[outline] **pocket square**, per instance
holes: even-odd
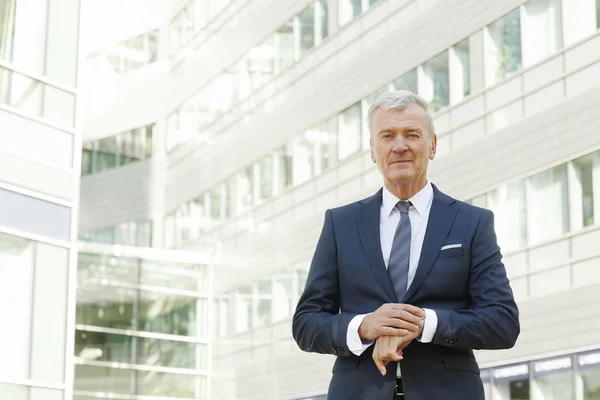
[[[441,251],[454,248],[458,248],[462,247],[462,244],[458,243],[460,244],[454,244],[446,245],[441,248]]]

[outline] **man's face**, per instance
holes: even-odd
[[[425,185],[427,177],[426,173],[429,161],[434,159],[436,148],[436,135],[429,136],[429,126],[426,112],[416,104],[411,104],[403,110],[392,109],[387,111],[378,109],[373,116],[371,124],[371,136],[370,143],[372,160],[376,163],[386,182],[392,185]]]

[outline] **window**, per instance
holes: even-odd
[[[484,49],[485,79],[486,86],[492,85],[502,80],[520,69],[522,64],[521,49],[520,9],[518,8],[494,22],[484,29]]]
[[[573,161],[573,173],[570,180],[569,185],[571,189],[570,196],[572,203],[570,206],[572,217],[573,230],[579,228],[594,225],[596,219],[594,208],[597,207],[600,201],[600,188],[598,184],[594,185],[594,180],[600,176],[600,152],[596,152]]]
[[[588,369],[580,372],[581,379],[581,383],[583,387],[583,400],[596,400],[600,399],[600,369],[591,369]]]
[[[338,143],[338,159],[342,160],[357,152],[361,149],[362,137],[362,120],[361,103],[358,102],[348,108],[338,115],[339,120]]]
[[[288,145],[288,151],[292,156],[292,160],[293,164],[292,168],[293,180],[293,185],[297,185],[307,181],[313,176],[314,170],[314,161],[315,151],[314,144],[306,139],[305,135],[301,136],[296,136]]]
[[[449,57],[450,87],[450,103],[452,104],[461,100],[470,94],[470,63],[469,40],[468,38],[456,44],[450,50]]]
[[[529,0],[523,5],[522,20],[522,39],[523,61],[523,66],[529,66],[558,51],[562,46],[562,25],[561,0]]]
[[[362,0],[339,0],[338,10],[339,16],[338,22],[340,26],[344,25],[353,19],[359,14],[361,13]]]
[[[99,172],[104,170],[113,168],[117,166],[117,145],[115,136],[112,136],[102,139],[97,142],[97,171]]]
[[[269,155],[261,160],[258,167],[260,175],[260,186],[259,195],[261,200],[265,200],[273,197],[274,193],[274,159],[272,155]]]
[[[15,24],[16,22],[16,0],[8,0],[1,4],[0,5],[0,60],[12,62],[14,51]]]
[[[448,51],[445,51],[426,62],[422,65],[423,71],[423,78],[419,83],[419,92],[430,104],[432,112],[434,112],[449,104],[449,66]]]
[[[316,38],[315,40],[315,44],[318,45],[328,36],[328,11],[327,0],[318,0],[315,4],[315,22],[316,20],[315,33]]]
[[[393,90],[408,90],[414,93],[418,93],[418,79],[417,68],[409,71],[403,75],[392,82]]]
[[[561,165],[550,170],[542,172],[527,179],[526,185],[527,195],[527,217],[528,235],[530,244],[534,244],[549,239],[557,237],[567,232],[569,228],[568,196],[567,187],[567,170],[566,165]]]
[[[243,213],[250,209],[254,204],[254,166],[248,166],[243,172],[238,175],[238,183],[236,192],[238,197],[238,203],[236,208],[238,212],[238,215]]]
[[[312,4],[301,12],[298,16],[298,23],[300,31],[300,58],[309,50],[315,46],[315,6],[316,5]]]
[[[495,229],[497,233],[498,242],[503,251],[508,251],[527,245],[527,207],[525,185],[525,181],[519,181],[504,186],[487,194],[487,207],[494,212]]]
[[[35,380],[61,384],[64,380],[66,326],[69,254],[68,249],[37,242],[0,232],[0,307],[0,311],[8,323],[4,324],[0,334],[0,376],[9,380]]]
[[[276,71],[279,72],[283,71],[294,63],[294,43],[293,20],[289,20],[277,31],[275,38],[276,62]]]

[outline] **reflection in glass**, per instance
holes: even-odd
[[[265,200],[273,197],[274,181],[274,166],[273,157],[270,155],[263,158],[258,165],[260,178],[259,180],[260,188],[259,192],[260,200]]]
[[[136,340],[138,345],[137,350],[137,364],[179,368],[198,369],[206,369],[207,363],[207,358],[206,345],[193,343],[159,339],[153,338],[138,337]]]
[[[235,333],[238,333],[246,331],[251,328],[252,324],[253,306],[252,286],[246,286],[241,288],[240,288],[234,292],[233,300],[234,304],[234,319]]]
[[[275,71],[281,72],[294,63],[294,43],[293,24],[293,20],[289,20],[280,28],[278,30],[275,37],[275,43],[277,67]]]
[[[470,94],[470,62],[469,39],[467,38],[453,46],[450,50],[450,103],[455,103],[461,100]]]
[[[561,0],[529,0],[523,6],[523,11],[521,15],[522,21],[522,44],[523,66],[530,66],[556,52],[562,48],[562,36],[563,38],[562,25]]]
[[[243,172],[238,175],[238,183],[236,191],[238,203],[236,208],[238,212],[238,215],[242,214],[251,208],[254,204],[254,167],[249,165]]]
[[[600,400],[600,369],[593,369],[580,372],[581,381],[583,388],[583,400]]]
[[[77,290],[77,301],[76,324],[98,326],[119,329],[132,329],[134,325],[134,308],[137,298],[137,292],[133,289],[122,288],[92,283],[83,284],[79,283]]]
[[[76,330],[75,339],[75,356],[85,360],[96,361],[103,361],[125,363],[132,363],[132,342],[133,338],[131,336],[80,330]]]
[[[74,390],[97,392],[109,392],[127,394],[133,394],[132,387],[132,382],[134,371],[126,369],[105,367],[84,365],[75,365]]]
[[[197,328],[196,310],[198,299],[191,297],[145,291],[139,291],[139,316],[138,329],[142,331],[162,333],[185,336],[197,336]]]
[[[362,121],[361,102],[357,102],[339,114],[338,119],[339,128],[338,135],[338,160],[342,160],[355,153],[361,149],[362,137]]]
[[[528,235],[530,240],[529,244],[533,244],[562,235],[569,231],[569,217],[568,196],[567,173],[566,163],[562,165],[535,175],[527,179],[527,197]],[[554,216],[550,219],[548,216]]]
[[[434,112],[449,104],[449,64],[448,51],[445,51],[431,59],[423,64],[423,80],[419,85],[419,92],[430,104],[431,110]]]
[[[495,229],[498,239],[498,243],[503,251],[510,251],[523,246],[527,245],[527,206],[525,186],[525,181],[519,181],[501,187],[487,194],[487,207],[494,212]]]
[[[98,141],[96,149],[97,153],[97,171],[99,172],[108,169],[113,168],[117,166],[117,149],[116,136],[112,136],[105,138]]]
[[[340,26],[344,25],[350,21],[359,14],[361,13],[362,9],[362,0],[339,0],[338,9],[339,17],[338,21]]]
[[[414,93],[418,93],[418,79],[417,68],[409,71],[392,82],[393,90],[408,90]]]
[[[520,9],[517,8],[491,24],[484,31],[484,48],[485,80],[486,86],[492,85],[504,79],[521,68],[522,61],[521,52],[521,40]]]
[[[12,62],[14,51],[15,23],[16,23],[16,10],[17,0],[8,0],[3,2],[5,3],[0,5],[0,60]],[[0,80],[0,87],[3,86]]]
[[[156,372],[136,371],[136,393],[140,395],[185,398],[204,399],[206,395],[206,385],[204,377],[191,375],[163,373],[164,372]],[[200,386],[200,391],[196,393],[196,386]]]
[[[578,227],[585,227],[594,225],[595,221],[594,209],[598,200],[600,199],[600,187],[594,187],[594,178],[600,175],[600,153],[594,153],[580,158],[573,161],[573,165],[575,173],[574,178],[570,183],[576,193],[571,193],[571,199],[580,199],[580,205],[575,204],[574,212],[580,211],[577,209],[581,206],[581,220],[574,219]]]
[[[317,25],[315,30],[316,40],[316,44],[320,44],[328,35],[328,9],[327,0],[318,0],[315,4],[315,14]]]
[[[542,399],[575,399],[573,383],[573,372],[563,372],[561,373],[555,373],[541,377],[535,378],[534,385],[537,386],[537,390]]]
[[[315,7],[314,3],[308,7],[298,14],[298,22],[300,29],[300,55],[301,57],[309,50],[315,45]]]

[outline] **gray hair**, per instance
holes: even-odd
[[[407,90],[398,90],[391,92],[386,92],[379,95],[370,107],[368,111],[368,126],[371,131],[371,124],[374,113],[379,109],[386,111],[392,109],[403,110],[411,104],[415,104],[421,107],[425,111],[428,118],[428,133],[430,138],[432,138],[435,131],[434,128],[433,115],[428,103],[424,98],[417,94]]]

